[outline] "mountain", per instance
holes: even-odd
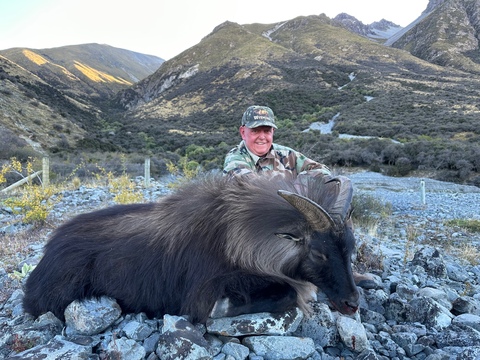
[[[374,23],[367,25],[364,24],[356,18],[345,13],[341,13],[336,16],[333,20],[353,32],[366,37],[382,42],[390,38],[395,34],[402,30],[402,27],[384,19]]]
[[[480,140],[480,112],[476,100],[480,94],[480,79],[465,70],[426,61],[402,49],[387,46],[355,33],[322,14],[300,17],[274,24],[239,24],[227,22],[220,25],[198,43],[162,65],[155,73],[131,87],[118,93],[113,101],[126,111],[116,117],[115,144],[128,148],[144,149],[145,145],[159,153],[173,153],[188,154],[185,148],[201,149],[201,156],[195,153],[194,158],[204,165],[209,161],[220,167],[225,152],[239,141],[238,124],[244,109],[250,104],[265,104],[273,108],[280,124],[275,140],[297,148],[310,156],[330,164],[351,165],[395,164],[399,158],[408,163],[407,168],[445,168],[447,172],[457,173],[461,167],[478,168],[473,159],[480,154],[480,148],[469,145]],[[360,138],[347,144],[341,140],[305,133],[313,122],[326,123],[335,117],[335,132],[351,135],[394,139],[400,145],[394,145],[386,152],[389,143],[369,144]],[[468,153],[469,159],[465,164],[456,162]]]
[[[156,56],[142,54],[101,44],[84,44],[45,49],[14,48],[0,51],[1,55],[48,82],[51,85],[65,93],[80,98],[96,100],[110,96],[120,90],[128,87],[151,74],[158,69],[164,60]]]
[[[480,93],[480,81],[474,69],[452,63],[447,65],[426,59],[397,46],[385,46],[379,38],[372,39],[372,34],[386,33],[395,25],[384,20],[353,31],[343,23],[322,14],[301,17],[273,24],[239,24],[228,21],[219,25],[196,45],[162,64],[150,75],[131,85],[115,82],[86,84],[86,88],[103,85],[102,91],[82,92],[79,86],[70,90],[66,80],[58,86],[51,86],[55,77],[46,71],[34,73],[26,68],[17,90],[23,92],[28,76],[36,76],[57,91],[56,97],[65,98],[72,113],[66,113],[64,118],[85,131],[67,139],[69,147],[54,146],[57,153],[81,151],[113,150],[125,153],[145,153],[157,158],[177,161],[182,157],[209,169],[221,167],[226,151],[239,142],[238,127],[243,111],[251,104],[263,104],[273,108],[280,126],[275,135],[276,141],[298,149],[306,155],[333,166],[367,166],[378,171],[399,171],[404,174],[412,169],[426,171],[443,172],[442,178],[472,179],[480,167],[480,110],[477,103]],[[448,14],[454,4],[468,4],[459,0],[432,1],[426,10],[398,41],[431,20],[433,15],[459,21],[459,17]],[[50,136],[66,136],[70,128],[63,125],[43,136],[42,145],[51,146]],[[333,120],[333,134],[321,134],[310,127],[316,123],[328,123]],[[416,41],[428,44],[438,31],[418,32]],[[53,109],[54,97],[38,100],[35,91],[32,100]],[[112,71],[120,66],[108,64],[113,68],[104,72],[124,81],[128,77]],[[462,23],[474,24],[474,13],[465,10]],[[346,16],[340,17],[355,25],[354,18]],[[7,74],[4,78],[13,83],[15,77]],[[9,112],[9,117],[20,117],[14,112]]]
[[[101,131],[105,113],[102,109],[108,97],[153,73],[164,62],[160,58],[103,45],[93,44],[86,44],[39,50],[22,48],[16,48],[0,51],[0,129],[9,144],[17,141],[21,144],[26,141],[38,151],[45,152],[54,149],[72,149],[89,138],[91,132]],[[115,145],[98,142],[100,148],[115,149]],[[5,142],[0,144],[0,148],[6,156],[11,153],[11,149],[3,147]]]
[[[420,58],[438,65],[452,67],[476,74],[480,74],[480,48],[479,44],[480,28],[480,2],[469,0],[439,0],[431,2],[420,18],[421,21],[417,21],[404,33],[387,42],[395,48],[403,49]]]
[[[27,141],[31,144],[42,143],[33,147],[43,152],[61,143],[67,143],[74,144],[86,135],[88,128],[94,127],[97,120],[96,114],[98,111],[82,101],[66,95],[34,74],[24,68],[0,55],[0,131],[3,135],[0,142],[0,149],[4,155],[9,154],[8,147],[14,142],[22,142]],[[13,134],[7,138],[3,137],[7,134]],[[20,138],[17,140],[13,133]]]

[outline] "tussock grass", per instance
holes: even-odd
[[[471,244],[464,244],[459,248],[458,252],[458,256],[463,259],[467,261],[470,264],[474,266],[476,265],[480,265],[480,249],[477,247]]]
[[[480,233],[480,220],[468,219],[453,219],[455,220],[450,220],[445,223],[445,225],[450,226],[456,226],[471,232]]]
[[[374,235],[380,222],[392,215],[392,207],[391,203],[386,203],[381,201],[370,195],[360,193],[353,196],[352,205],[354,209],[352,216],[355,226],[365,229],[370,235]]]

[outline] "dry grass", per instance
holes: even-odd
[[[405,264],[413,258],[415,245],[416,245],[416,241],[418,234],[418,229],[412,225],[408,225],[406,229],[407,239],[405,246],[404,264]]]
[[[9,273],[18,268],[17,265],[32,253],[31,245],[43,241],[51,229],[48,225],[41,228],[36,228],[32,230],[27,230],[13,234],[6,234],[0,237],[0,267],[4,268]]]
[[[28,230],[16,233],[17,234],[6,234],[0,237],[0,268],[4,269],[8,275],[13,274],[15,270],[18,270],[18,264],[26,259],[33,251],[31,245],[38,243],[44,240],[51,229],[45,226],[40,229]],[[0,289],[0,304],[5,303],[15,290],[21,287],[21,282],[17,279],[9,276],[3,281],[3,285]]]
[[[480,249],[477,247],[473,245],[469,244],[463,244],[458,251],[458,256],[463,259],[467,261],[470,264],[475,266],[480,264]]]
[[[374,236],[376,234],[379,223],[390,216],[392,212],[392,205],[389,203],[384,203],[370,195],[359,193],[354,196],[352,203],[354,210],[352,215],[355,227],[364,228],[368,234]]]

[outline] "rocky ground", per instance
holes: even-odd
[[[187,318],[167,315],[161,319],[149,319],[143,314],[122,314],[115,300],[106,298],[73,304],[67,309],[65,324],[48,313],[34,320],[22,310],[22,276],[12,279],[10,267],[0,265],[0,291],[8,295],[0,305],[0,359],[213,359],[217,360],[306,359],[324,360],[343,359],[480,359],[480,235],[455,226],[447,226],[445,221],[453,219],[479,219],[480,188],[472,187],[424,179],[426,197],[422,198],[420,178],[393,178],[370,172],[350,174],[357,195],[366,194],[388,205],[388,212],[374,221],[357,228],[358,251],[356,265],[359,270],[371,272],[376,285],[361,289],[361,308],[354,318],[340,315],[328,307],[319,293],[319,301],[313,304],[313,313],[308,317],[297,310],[284,314],[253,314],[235,318],[210,319],[206,324],[190,324]],[[106,188],[81,187],[74,191],[65,191],[49,217],[53,225],[76,214],[112,204],[112,196]],[[24,230],[23,226],[13,225],[9,209],[0,209],[0,231],[6,237]],[[48,235],[46,231],[31,244],[28,258],[21,261],[17,270],[25,263],[35,264],[41,256],[41,248]],[[145,197],[152,200],[169,192],[166,181],[160,181],[144,192]]]

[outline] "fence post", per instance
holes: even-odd
[[[49,157],[43,157],[42,162],[42,187],[45,188],[49,186]]]
[[[144,183],[145,187],[149,187],[150,185],[150,158],[145,158],[145,162],[144,177]]]
[[[426,204],[425,191],[425,180],[423,179],[421,179],[420,184],[420,194],[422,206]]]

